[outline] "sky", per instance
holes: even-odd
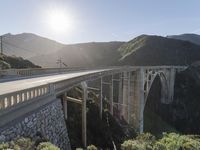
[[[127,41],[139,35],[144,34],[159,35],[163,36],[186,33],[193,33],[200,34],[200,0],[0,0],[0,35],[8,33],[14,34],[25,33],[32,33],[67,44],[74,43],[112,41]],[[58,32],[55,28],[58,28],[59,24],[53,29],[50,24],[52,13],[50,12],[61,12],[66,15],[66,20],[61,25],[67,30]]]

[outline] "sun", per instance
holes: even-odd
[[[62,10],[56,9],[58,10],[53,10],[48,13],[48,16],[47,21],[48,25],[50,28],[52,30],[58,33],[64,33],[68,32],[72,29],[73,25],[72,16],[69,15],[69,14]]]

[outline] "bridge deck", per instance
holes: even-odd
[[[0,95],[2,95],[8,93],[12,93],[18,91],[24,90],[30,88],[39,86],[43,85],[57,82],[65,80],[72,79],[77,77],[81,77],[82,76],[100,72],[112,70],[110,69],[100,69],[98,70],[82,71],[78,72],[68,73],[64,73],[56,75],[50,75],[42,77],[38,77],[29,79],[25,79],[0,83]]]

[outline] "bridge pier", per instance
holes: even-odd
[[[102,120],[103,106],[103,79],[101,76],[100,81],[100,86],[99,99],[99,107],[100,113],[100,117]]]
[[[84,147],[87,147],[87,113],[86,108],[87,110],[86,104],[88,97],[87,85],[86,82],[82,82],[81,84],[83,91],[82,106],[82,142]]]
[[[110,95],[109,99],[110,101],[110,112],[112,116],[113,114],[113,85],[114,87],[113,82],[113,74],[111,77],[110,89],[109,87],[110,91],[109,94],[110,92],[109,96]]]
[[[67,109],[68,111],[67,106],[67,93],[64,93],[63,98],[63,105],[64,117],[66,121],[68,117]]]
[[[123,75],[122,79],[123,78],[122,93],[123,100],[122,107],[122,115],[127,122],[129,122],[129,110],[130,94],[130,79],[129,72],[124,72]]]
[[[131,89],[130,98],[131,100],[130,104],[132,108],[131,117],[130,119],[133,121],[131,121],[134,127],[139,133],[143,132],[143,119],[144,103],[144,70],[141,68],[134,73],[136,74],[131,74],[130,91]]]
[[[168,96],[169,100],[170,104],[173,100],[174,93],[174,89],[175,79],[176,71],[173,67],[171,70],[170,68],[170,73],[168,81],[169,81],[169,85],[168,83],[169,87],[169,98]]]

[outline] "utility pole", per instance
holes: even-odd
[[[63,64],[66,68],[67,67],[69,66],[63,62],[61,58],[59,58],[56,63],[60,65],[59,66],[61,69]]]
[[[3,36],[0,36],[1,46],[1,55],[3,55]]]
[[[62,61],[60,57],[57,61],[57,65],[58,63],[61,69],[62,67]]]

